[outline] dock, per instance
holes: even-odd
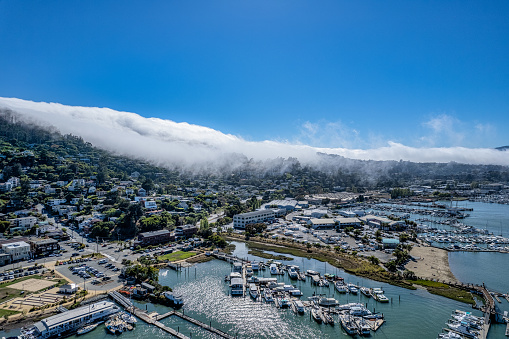
[[[501,303],[501,301],[498,297],[497,294],[494,293],[492,294],[493,296],[497,301],[497,302]]]
[[[376,331],[384,324],[385,320],[383,319],[376,319],[374,320],[366,320],[366,321],[370,327],[372,331]]]
[[[509,336],[509,322],[507,322],[506,327],[505,336]]]
[[[108,292],[108,295],[119,304],[140,319],[147,323],[155,326],[179,339],[190,339],[188,337],[178,331],[166,326],[158,321],[170,316],[177,316],[199,327],[226,339],[234,339],[234,337],[222,331],[184,314],[176,311],[170,311],[161,315],[162,314],[151,315],[135,306],[125,297],[116,291]]]

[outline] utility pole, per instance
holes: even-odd
[[[96,252],[99,253],[98,248],[98,244],[99,238],[100,237],[96,236]]]

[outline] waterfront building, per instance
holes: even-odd
[[[260,223],[270,221],[274,219],[275,215],[274,211],[270,210],[261,210],[250,212],[234,215],[233,220],[234,224],[234,228],[239,229],[245,229],[246,225],[251,224]]]
[[[177,226],[175,232],[175,236],[187,238],[189,238],[191,237],[198,232],[198,227],[195,225],[185,225],[181,226]]]
[[[96,322],[120,311],[120,308],[111,302],[103,301],[74,309],[52,316],[35,323],[34,327],[38,335],[42,338],[49,338],[61,336],[71,332],[88,323]]]

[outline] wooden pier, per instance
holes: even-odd
[[[223,338],[230,339],[234,339],[234,337],[222,331],[177,311],[170,311],[161,315],[159,314],[152,316],[145,311],[140,309],[132,304],[129,299],[126,298],[116,291],[108,293],[111,298],[130,312],[131,312],[137,317],[147,323],[155,326],[177,338],[184,339],[190,339],[187,336],[159,322],[161,320],[170,316],[176,316]]]

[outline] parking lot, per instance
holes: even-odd
[[[90,290],[109,290],[122,284],[118,277],[121,271],[120,272],[121,265],[118,263],[112,263],[108,258],[100,259],[77,259],[72,263],[55,266],[55,269],[64,276],[74,283],[79,284],[80,286]],[[76,272],[74,272],[69,268],[73,268]],[[78,274],[79,270],[84,273]],[[107,265],[113,265],[108,267]]]

